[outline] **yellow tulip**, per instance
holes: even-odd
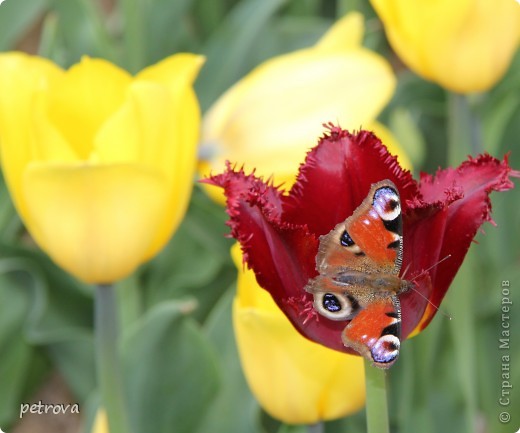
[[[232,247],[232,255],[239,272],[237,284],[238,288],[233,307],[233,321],[240,358],[247,381],[253,393],[263,408],[272,416],[284,422],[292,424],[309,424],[324,420],[329,420],[348,415],[360,409],[364,405],[365,395],[363,361],[361,357],[349,355],[332,350],[306,339],[297,332],[266,291],[257,284],[253,271],[244,269],[239,244]]]
[[[520,38],[520,5],[513,0],[434,0],[370,0],[373,6],[383,22],[390,44],[403,61],[416,73],[429,80],[433,81],[450,90],[461,93],[484,91],[492,87],[506,72],[517,49]]]
[[[91,433],[109,433],[108,421],[106,411],[103,409],[98,409],[94,421],[92,428]]]
[[[324,121],[336,123],[347,129],[371,129],[379,134],[379,126],[373,121],[392,96],[397,82],[386,59],[360,46],[363,34],[363,16],[353,12],[337,22],[314,47],[275,57],[260,65],[221,96],[204,117],[202,137],[203,146],[210,157],[200,165],[203,175],[222,172],[226,159],[239,165],[245,164],[246,171],[255,169],[257,174],[267,177],[273,175],[276,184],[284,183],[285,188],[292,186],[300,164],[308,151],[322,134]],[[220,191],[214,192],[209,186],[209,192],[218,200],[223,201]]]
[[[195,165],[200,113],[192,84],[203,61],[201,57],[190,54],[178,54],[144,70],[134,77],[107,61],[85,57],[66,72],[48,60],[19,53],[0,54],[0,146],[3,172],[14,203],[27,228],[38,244],[60,266],[81,280],[91,283],[109,283],[125,277],[164,246],[182,219],[190,196]]]

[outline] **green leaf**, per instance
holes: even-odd
[[[312,427],[309,427],[305,425],[292,425],[282,424],[279,429],[277,433],[313,433],[312,431]]]
[[[7,242],[11,241],[15,238],[17,233],[21,226],[21,222],[15,210],[6,185],[2,178],[0,182],[0,203],[3,203],[0,207],[0,240]]]
[[[403,107],[398,107],[390,112],[389,126],[391,130],[395,135],[397,140],[405,152],[409,157],[414,167],[421,167],[424,161],[426,150],[426,144],[420,130],[417,125],[417,121],[413,117],[411,111]]]
[[[58,17],[53,30],[53,37],[52,52],[47,53],[54,61],[62,66],[67,67],[76,62],[84,55],[104,58],[116,62],[117,54],[112,37],[107,31],[108,27],[105,22],[105,17],[101,12],[98,6],[98,2],[94,2],[87,0],[68,0],[64,1],[54,0],[52,4],[52,12]]]
[[[25,317],[29,308],[29,299],[27,295],[21,288],[14,285],[2,274],[0,278],[0,354],[0,370],[2,402],[0,406],[0,425],[5,427],[14,417],[18,416],[19,402],[22,398],[23,391],[26,386],[25,382],[33,350],[23,337],[23,329],[25,322]]]
[[[251,49],[262,29],[286,0],[246,0],[239,3],[228,15],[225,20],[209,41],[206,51],[207,61],[199,76],[197,82],[198,94],[201,100],[201,106],[205,109],[222,93],[243,75],[253,66],[248,60],[251,55]]]
[[[496,102],[487,106],[486,115],[483,120],[483,142],[487,151],[493,155],[497,154],[504,139],[506,129],[511,122],[518,122],[518,114],[520,111],[520,98],[518,98],[519,88],[516,92],[506,94]]]
[[[451,286],[453,286],[447,296],[446,301],[452,312],[456,315],[456,319],[452,320],[451,327],[455,344],[454,358],[454,366],[458,372],[459,384],[464,400],[465,429],[460,431],[474,432],[476,423],[478,402],[477,398],[478,394],[477,389],[476,356],[475,309],[473,305],[474,300],[473,293],[474,288],[478,283],[474,273],[475,251],[471,248]]]
[[[228,230],[224,223],[225,219],[225,213],[223,209],[210,201],[201,191],[195,189],[192,202],[186,218],[174,237],[161,253],[143,269],[142,282],[144,303],[147,308],[165,300],[174,298],[178,299],[195,298],[199,305],[193,315],[202,322],[223,293],[236,277],[236,270],[231,261],[229,251],[232,242],[223,236]]]
[[[40,253],[0,244],[0,253],[9,257],[1,262],[1,270],[8,273],[10,283],[28,298],[29,306],[27,313],[20,315],[23,320],[23,330],[24,340],[33,346],[43,347],[54,364],[63,375],[74,394],[82,401],[94,388],[95,381],[91,325],[92,319],[92,302],[82,286],[58,268]]]
[[[199,423],[202,414],[206,412],[217,390],[218,376],[215,357],[209,344],[196,323],[186,315],[186,304],[178,302],[164,302],[151,310],[127,332],[123,340],[123,369],[131,420],[136,433],[169,433],[173,430],[177,433],[192,433]]]
[[[205,330],[208,338],[218,355],[218,363],[221,374],[221,386],[214,403],[204,415],[201,425],[197,433],[213,432],[218,433],[258,433],[262,432],[259,415],[260,411],[258,404],[249,389],[243,374],[236,346],[232,327],[231,312],[235,289],[234,285],[221,299],[212,312],[205,326]]]
[[[154,0],[150,2],[147,13],[146,31],[147,35],[146,56],[146,64],[151,64],[159,61],[165,56],[181,50],[183,40],[186,39],[187,27],[189,25],[188,12],[192,6],[193,0],[177,0],[173,2],[170,0]]]
[[[24,34],[28,32],[31,27],[43,12],[47,4],[47,0],[7,0],[0,5],[0,51],[6,51],[12,49],[14,45]]]

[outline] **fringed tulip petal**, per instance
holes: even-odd
[[[354,134],[330,125],[330,131],[322,137],[317,147],[310,152],[300,170],[297,181],[286,196],[269,183],[228,166],[227,172],[212,177],[208,182],[223,188],[226,195],[231,233],[241,244],[245,262],[255,272],[258,283],[267,290],[295,327],[306,337],[334,349],[350,352],[342,343],[341,332],[347,322],[329,320],[313,311],[311,295],[303,290],[308,280],[316,275],[315,263],[319,236],[327,233],[338,223],[349,217],[366,196],[372,184],[384,179],[390,179],[399,189],[402,204],[404,254],[402,266],[408,280],[416,279],[416,288],[401,295],[403,338],[407,337],[416,327],[424,328],[437,311],[426,307],[425,296],[437,305],[441,302],[462,261],[477,230],[483,222],[488,221],[490,208],[488,195],[493,191],[505,191],[513,186],[508,177],[515,176],[520,177],[520,172],[512,171],[505,159],[502,163],[486,154],[462,164],[459,168],[440,171],[435,177],[423,176],[419,184],[397,162],[374,135],[365,131]],[[449,254],[453,256],[438,265],[439,260]]]
[[[505,191],[514,187],[509,177],[513,176],[520,177],[520,172],[511,170],[506,157],[500,161],[488,155],[481,155],[475,159],[471,158],[456,169],[439,170],[434,176],[423,174],[420,183],[420,191],[422,202],[414,203],[407,215],[408,225],[404,234],[409,241],[406,245],[404,261],[417,263],[417,270],[428,267],[450,254],[449,259],[438,265],[429,272],[433,290],[423,293],[435,306],[440,304],[465,256],[478,230],[484,222],[493,222],[491,216],[491,203],[488,196],[493,191]],[[417,319],[410,321],[416,325],[413,332],[416,333],[425,328],[437,312],[435,308],[425,300],[413,300],[418,306],[415,311],[424,310],[417,325]],[[410,293],[402,296],[403,305],[414,295]]]

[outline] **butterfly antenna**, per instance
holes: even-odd
[[[409,281],[413,281],[422,276],[426,274],[427,272],[435,267],[444,261],[450,258],[451,256],[451,254],[449,254],[443,258],[428,268],[417,275],[411,280]],[[409,266],[408,266],[405,272],[408,270]]]
[[[411,289],[414,291],[424,299],[433,307],[444,316],[448,318],[450,320],[452,320],[452,317],[446,313],[444,311],[440,310],[438,306],[434,304],[425,296],[412,286],[411,285]],[[425,270],[424,270],[413,278],[413,279],[409,281],[412,282],[418,278],[424,275],[430,270],[451,257],[451,254],[449,254],[443,258]],[[409,265],[405,271],[405,274],[408,269],[409,269]]]
[[[405,279],[405,277],[410,268],[411,264],[410,262],[405,269],[401,277],[403,279]]]
[[[452,320],[452,317],[448,314],[445,312],[439,309],[439,307],[433,303],[424,295],[412,286],[411,285],[411,289],[415,292],[425,300],[440,313],[444,316],[448,318],[450,320]]]

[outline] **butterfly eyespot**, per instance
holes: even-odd
[[[382,364],[387,364],[392,363],[396,360],[399,355],[400,344],[400,340],[394,335],[389,334],[383,336],[379,338],[371,350],[371,354],[374,362]]]
[[[327,293],[323,297],[323,306],[327,311],[332,312],[337,312],[341,310],[341,305],[338,299],[335,295]]]
[[[376,211],[382,220],[386,223],[395,225],[394,221],[400,217],[401,213],[401,208],[398,194],[393,188],[387,186],[379,188],[375,193],[373,200],[373,206]],[[386,228],[389,230],[396,233],[399,232],[397,227],[392,226]]]
[[[358,305],[355,299],[351,299],[346,295],[338,293],[334,294],[330,293],[314,293],[314,307],[321,315],[332,320],[345,320],[351,317],[358,307]]]
[[[341,245],[346,246],[344,247],[349,247],[355,244],[355,243],[351,237],[350,237],[349,233],[345,230],[341,236],[340,241]]]

